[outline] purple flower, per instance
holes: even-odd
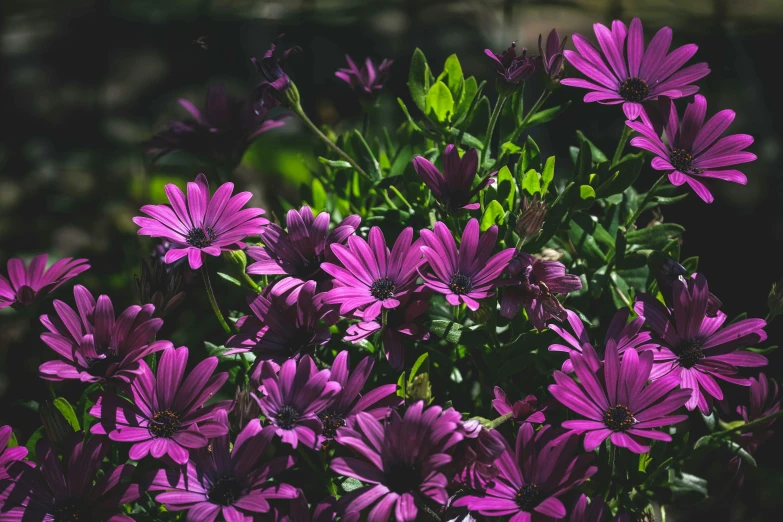
[[[256,88],[257,111],[262,111],[267,109],[272,102],[275,105],[279,105],[281,96],[284,96],[292,83],[284,68],[286,63],[291,55],[300,53],[303,50],[297,46],[292,47],[282,52],[282,56],[277,56],[276,49],[276,44],[274,41],[261,59],[254,58],[250,59],[264,78]],[[277,42],[283,38],[285,34],[281,34],[276,41]]]
[[[254,315],[244,316],[235,323],[241,332],[227,340],[226,347],[230,348],[226,355],[251,351],[255,353],[259,364],[264,361],[272,361],[278,365],[291,358],[298,359],[301,355],[312,352],[315,347],[326,344],[332,337],[328,327],[319,325],[319,322],[331,314],[331,310],[323,306],[315,293],[316,283],[308,280],[301,288],[293,305],[287,306],[283,299],[271,297],[275,287],[268,287],[262,294],[248,297],[248,303]]]
[[[259,406],[267,419],[274,427],[274,431],[286,443],[296,448],[300,442],[310,448],[315,448],[323,427],[319,414],[323,412],[341,389],[340,382],[330,381],[330,370],[318,371],[310,356],[305,355],[298,362],[290,359],[284,362],[278,372],[270,362],[264,362],[261,368],[261,386],[259,390],[263,395],[258,401]]]
[[[211,198],[207,177],[199,173],[195,181],[187,183],[187,198],[175,184],[166,184],[165,191],[171,205],[145,205],[140,210],[151,217],[134,217],[132,221],[141,227],[137,234],[164,238],[176,245],[165,254],[165,262],[171,264],[187,255],[190,267],[195,270],[202,266],[206,254],[219,257],[221,250],[229,251],[244,247],[241,241],[249,235],[258,235],[262,227],[270,222],[260,216],[266,212],[259,208],[242,208],[252,197],[251,192],[242,192],[232,196],[234,185],[229,182],[220,186]]]
[[[568,522],[608,522],[613,519],[611,510],[601,497],[591,499],[588,506],[588,497],[582,494],[575,504],[569,517]]]
[[[364,65],[361,70],[347,54],[345,57],[348,64],[348,68],[343,68],[335,72],[335,76],[347,83],[361,96],[367,98],[371,98],[382,89],[384,83],[388,80],[390,71],[393,61],[385,58],[377,67],[370,58],[366,58]]]
[[[661,141],[655,113],[643,113],[642,122],[626,121],[628,126],[643,135],[630,140],[633,146],[649,151],[656,155],[650,164],[655,170],[667,171],[670,183],[677,186],[687,183],[704,202],[712,203],[714,199],[708,187],[697,178],[718,179],[745,185],[748,179],[740,170],[724,168],[756,160],[756,155],[743,150],[754,142],[753,137],[746,134],[737,134],[720,137],[734,119],[736,112],[729,110],[720,111],[705,122],[707,104],[705,96],[696,95],[686,109],[681,123],[675,105],[668,99],[660,100],[662,123],[667,139],[666,145]]]
[[[454,506],[464,506],[487,517],[509,517],[516,522],[557,519],[565,517],[566,509],[558,497],[585,481],[597,471],[596,467],[588,465],[594,455],[585,453],[578,454],[578,438],[569,434],[554,436],[552,428],[547,426],[536,433],[531,424],[525,423],[519,429],[516,442],[516,452],[504,438],[505,449],[496,462],[499,472],[493,481],[488,484],[484,496],[469,495],[459,498],[454,502]]]
[[[388,520],[393,510],[396,520],[402,522],[415,521],[418,513],[417,498],[422,496],[440,505],[445,505],[448,499],[446,488],[448,480],[441,470],[453,459],[445,452],[464,438],[460,414],[452,408],[445,410],[437,406],[425,408],[422,400],[410,405],[402,418],[394,409],[384,423],[365,412],[358,413],[348,426],[339,428],[335,439],[338,443],[351,449],[359,457],[341,457],[331,460],[331,469],[341,475],[354,478],[371,485],[357,489],[338,500],[338,511],[350,520],[369,507],[368,520]]]
[[[194,451],[191,459],[179,474],[165,468],[157,472],[150,487],[150,491],[167,491],[156,496],[155,501],[162,504],[170,511],[188,510],[187,520],[193,522],[212,522],[219,517],[223,520],[256,520],[256,514],[270,512],[269,499],[294,499],[299,491],[288,484],[272,483],[268,480],[295,465],[294,457],[288,456],[279,457],[269,460],[261,459],[275,434],[273,428],[262,428],[259,419],[254,419],[238,434],[232,448],[228,431],[228,419],[225,410],[215,412],[215,423],[225,427],[225,433],[210,439],[209,447]]]
[[[689,273],[686,268],[670,257],[657,255],[654,252],[650,257],[650,266],[665,304],[670,307],[673,305],[673,288],[675,282],[682,278],[687,278]],[[706,313],[708,317],[715,317],[722,305],[721,301],[711,292],[708,296],[708,303]]]
[[[521,54],[517,56],[516,49],[516,42],[512,42],[511,46],[501,53],[495,53],[489,49],[485,49],[484,53],[496,62],[496,71],[499,80],[508,85],[515,86],[528,79],[534,75],[540,63],[540,58],[533,56],[527,57],[527,49],[523,48]]]
[[[468,489],[479,490],[484,490],[487,486],[500,472],[496,462],[505,450],[505,444],[501,434],[496,430],[489,430],[483,427],[479,428],[478,435],[459,447],[455,452],[452,462],[449,468],[457,470],[452,480]]]
[[[105,295],[99,296],[97,302],[85,287],[77,285],[73,288],[77,311],[57,299],[53,303],[57,315],[42,315],[40,319],[48,331],[39,337],[64,359],[45,362],[39,368],[40,378],[52,381],[78,379],[83,382],[104,382],[114,379],[128,383],[139,371],[142,358],[150,354],[173,346],[169,341],[152,341],[164,323],[162,319],[153,317],[155,309],[152,305],[139,306],[135,305],[128,307],[116,319],[111,299]]]
[[[5,469],[14,462],[20,461],[26,457],[28,452],[27,448],[23,446],[8,447],[9,442],[13,434],[12,426],[2,426],[0,429],[0,480],[9,478],[9,477]]]
[[[310,207],[304,206],[298,211],[294,209],[288,211],[286,218],[287,232],[275,223],[263,228],[260,233],[264,247],[252,246],[247,249],[247,255],[256,261],[247,268],[247,273],[257,275],[282,275],[287,276],[276,283],[272,291],[274,296],[287,295],[286,301],[288,305],[294,304],[298,293],[305,281],[317,281],[319,291],[323,291],[331,277],[321,269],[321,264],[332,256],[331,245],[335,243],[342,244],[356,231],[362,219],[357,215],[348,216],[329,233],[330,215],[324,211],[315,218]]]
[[[681,69],[684,64],[694,55],[698,48],[695,44],[688,44],[668,53],[672,37],[672,28],[664,27],[655,35],[645,50],[642,22],[635,17],[628,28],[619,20],[613,21],[611,30],[601,24],[594,24],[594,30],[600,46],[601,52],[583,36],[575,33],[572,37],[577,52],[564,50],[565,58],[590,80],[571,78],[563,79],[562,84],[591,90],[584,98],[585,102],[598,102],[604,104],[622,104],[627,119],[634,120],[643,112],[641,102],[664,96],[671,98],[687,97],[698,91],[698,87],[691,84],[707,75],[710,71],[706,63],[700,63]],[[624,50],[627,37],[627,60]]]
[[[506,271],[511,277],[513,284],[504,288],[501,303],[501,315],[509,319],[513,318],[523,306],[526,310],[529,320],[538,331],[543,330],[546,326],[546,321],[553,318],[563,321],[566,317],[565,310],[554,294],[567,294],[581,289],[582,285],[579,276],[567,273],[564,265],[555,261],[542,261],[527,253],[519,251],[515,251]]]
[[[205,108],[202,113],[192,102],[180,98],[179,103],[193,118],[171,122],[168,129],[156,135],[145,144],[148,148],[147,153],[154,155],[153,161],[176,150],[180,150],[205,159],[234,168],[241,160],[248,147],[260,134],[284,124],[284,120],[268,118],[267,111],[255,111],[250,102],[238,100],[228,95],[223,85],[214,85],[209,87]]]
[[[327,497],[315,505],[311,516],[307,501],[303,492],[300,488],[297,495],[289,504],[288,509],[281,507],[275,507],[268,515],[261,519],[264,522],[330,522],[336,517],[335,507],[336,499],[332,496]]]
[[[188,357],[188,349],[184,346],[176,349],[170,348],[163,351],[155,376],[145,362],[141,360],[141,370],[128,389],[129,401],[111,393],[103,393],[96,404],[90,409],[90,414],[102,420],[91,427],[91,433],[108,435],[111,440],[132,443],[128,456],[133,460],[140,460],[149,454],[158,460],[167,454],[177,464],[185,464],[189,457],[189,450],[206,447],[209,439],[226,433],[226,427],[212,420],[218,410],[231,409],[233,401],[224,401],[205,406],[206,401],[212,397],[227,380],[228,374],[224,372],[213,375],[218,363],[217,357],[208,357],[195,366],[188,376],[184,378]]]
[[[423,322],[423,317],[429,307],[429,293],[418,290],[400,297],[400,306],[388,311],[385,328],[379,321],[362,321],[352,325],[347,328],[344,340],[356,343],[371,336],[377,332],[383,331],[383,347],[386,353],[386,358],[394,369],[400,370],[404,367],[405,353],[405,346],[412,341],[429,339],[430,334]],[[361,311],[357,314],[361,316]]]
[[[390,252],[380,228],[374,226],[369,232],[369,243],[356,235],[348,237],[348,247],[338,244],[331,244],[331,250],[343,266],[327,262],[321,264],[321,269],[334,277],[338,285],[324,295],[325,304],[340,304],[339,314],[346,315],[358,309],[362,311],[363,321],[374,321],[380,314],[383,309],[393,309],[400,306],[402,296],[412,291],[418,277],[418,267],[424,263],[420,246],[421,240],[413,241],[413,230],[410,226],[402,231]]]
[[[545,417],[543,412],[546,410],[546,406],[539,408],[538,404],[538,400],[535,395],[528,395],[523,400],[515,401],[513,404],[509,401],[505,392],[502,388],[495,386],[494,391],[494,399],[492,402],[492,406],[499,415],[506,415],[513,412],[513,419],[518,423],[531,423],[540,424],[545,422]]]
[[[68,280],[89,269],[88,260],[67,258],[58,261],[46,270],[48,254],[39,254],[31,260],[30,265],[26,268],[22,259],[16,258],[9,259],[7,264],[9,280],[0,274],[0,309],[12,306],[18,308],[32,304],[35,300],[51,293]]]
[[[470,203],[476,195],[487,186],[495,182],[494,173],[482,180],[476,187],[472,188],[478,168],[478,154],[476,149],[469,149],[460,159],[458,148],[451,144],[446,147],[443,156],[443,173],[428,160],[421,156],[416,156],[413,161],[414,167],[418,175],[431,191],[438,201],[447,212],[452,213],[461,210],[476,210],[480,208],[480,203]]]
[[[736,322],[722,329],[727,316],[719,311],[715,317],[707,316],[709,290],[706,278],[701,274],[696,274],[688,282],[683,279],[674,282],[674,307],[670,310],[650,295],[641,294],[634,306],[635,311],[646,318],[647,323],[660,338],[661,347],[651,349],[655,362],[650,378],[656,379],[666,376],[673,376],[683,389],[690,389],[693,393],[685,406],[691,411],[697,407],[706,415],[710,412],[712,399],[723,400],[723,393],[715,378],[739,385],[750,386],[750,380],[737,376],[739,367],[758,367],[767,365],[767,359],[762,355],[739,349],[761,342],[767,337],[763,329],[767,323],[761,319],[747,319]]]
[[[478,301],[494,294],[496,284],[515,252],[513,248],[506,249],[490,257],[493,248],[497,240],[498,228],[493,226],[486,230],[480,238],[478,221],[474,217],[467,224],[464,230],[459,250],[451,232],[441,221],[435,224],[433,231],[423,229],[420,233],[425,245],[421,249],[432,272],[420,273],[426,286],[445,295],[447,301],[455,307],[463,303],[475,312],[479,307]]]
[[[561,40],[559,35],[556,29],[552,29],[547,38],[545,47],[542,47],[542,35],[539,35],[538,46],[543,68],[547,76],[554,82],[559,82],[564,76],[563,70],[564,60],[563,51],[568,38],[567,36]]]
[[[328,405],[317,416],[321,420],[323,428],[319,439],[322,443],[335,437],[338,428],[346,425],[346,419],[361,412],[366,412],[381,420],[388,414],[389,408],[397,406],[402,402],[402,398],[396,395],[398,384],[390,384],[382,385],[362,395],[361,392],[370,377],[375,362],[369,356],[362,359],[353,372],[350,372],[349,351],[341,351],[336,357],[330,371],[330,380],[339,383],[341,388]]]
[[[600,367],[600,363],[604,358],[605,350],[610,346],[614,346],[621,358],[627,349],[643,350],[656,347],[658,343],[649,343],[652,336],[648,331],[641,331],[645,321],[644,317],[636,317],[629,323],[630,310],[625,307],[617,311],[609,325],[603,344],[591,343],[581,320],[574,312],[567,310],[567,319],[573,330],[573,334],[557,325],[552,324],[548,327],[561,337],[568,345],[556,344],[550,345],[549,351],[555,351],[583,355],[591,368],[596,372]],[[563,364],[561,370],[566,373],[570,373],[574,370],[571,360],[567,359]],[[589,346],[590,352],[584,349]],[[594,353],[598,357],[593,357]]]
[[[669,378],[657,380],[648,385],[654,358],[649,350],[640,354],[634,349],[626,350],[621,361],[619,351],[613,343],[606,346],[606,359],[601,369],[597,370],[590,366],[588,352],[592,358],[598,357],[589,345],[584,346],[582,354],[572,353],[570,357],[580,384],[561,371],[554,371],[555,384],[548,387],[550,393],[566,407],[588,419],[563,421],[562,426],[579,434],[586,433],[584,444],[585,451],[592,451],[608,437],[615,446],[624,447],[635,453],[646,453],[651,449],[642,443],[641,439],[650,439],[668,442],[672,440],[669,434],[652,429],[678,423],[687,419],[687,415],[669,415],[684,405],[690,396],[690,390],[671,391],[678,385],[677,380]]]
[[[120,513],[124,504],[137,500],[140,496],[139,486],[126,480],[133,474],[135,466],[128,464],[105,468],[103,475],[95,479],[109,450],[109,441],[104,437],[93,437],[86,441],[80,440],[67,444],[61,462],[53,444],[49,440],[39,439],[36,445],[38,468],[20,462],[11,469],[14,483],[0,494],[1,519],[10,522],[37,521],[82,520],[94,522],[133,522],[133,518]]]

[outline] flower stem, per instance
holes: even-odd
[[[212,309],[226,334],[231,334],[231,329],[224,318],[216,301],[214,294],[205,265],[202,265],[201,269],[201,273]]]
[[[552,92],[551,88],[547,88],[542,93],[538,99],[525,116],[520,124],[513,132],[509,140],[509,141],[514,142],[518,139],[519,136],[529,123],[530,119],[538,113],[541,108],[545,103]],[[506,150],[501,150],[498,161],[502,160],[507,154]]]
[[[262,289],[252,280],[247,273],[243,271],[242,274],[243,279],[248,286],[254,291],[257,293],[261,293]]]
[[[485,136],[484,147],[481,153],[481,160],[479,165],[479,169],[483,168],[484,163],[488,156],[489,150],[495,127],[503,107],[507,98],[507,94],[503,93],[500,93],[490,118]]]
[[[741,432],[747,432],[758,426],[767,424],[770,421],[779,417],[783,416],[783,409],[772,414],[755,420],[751,422],[730,428],[711,434],[709,437],[726,435],[730,433],[738,431]]]
[[[644,208],[654,195],[654,193],[665,181],[667,176],[664,174],[659,178],[649,190],[641,203],[636,210],[630,217],[626,222],[626,228],[630,230],[630,228],[640,216],[644,210]]]
[[[508,412],[508,413],[494,419],[490,422],[489,429],[495,429],[513,417],[513,411]]]
[[[621,136],[616,149],[611,163],[611,167],[613,167],[619,163],[619,162],[628,140],[633,131],[631,128],[626,125]]]

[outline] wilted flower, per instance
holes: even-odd
[[[0,309],[11,306],[20,307],[32,304],[35,300],[51,293],[65,282],[90,268],[87,259],[79,259],[65,258],[56,262],[46,270],[48,254],[39,254],[31,260],[30,265],[26,268],[22,259],[16,258],[9,259],[7,265],[9,280],[0,273]]]
[[[561,40],[559,35],[556,29],[552,29],[547,38],[545,47],[542,47],[542,35],[539,35],[538,46],[543,68],[547,76],[554,82],[557,82],[564,77],[563,69],[564,61],[563,51],[568,38],[567,36]]]
[[[371,97],[381,90],[388,78],[393,61],[386,59],[376,66],[370,58],[366,58],[364,65],[361,70],[347,54],[345,57],[348,64],[348,68],[343,68],[335,72],[335,76],[347,83],[361,96],[366,97]]]
[[[660,96],[671,98],[687,97],[698,91],[698,87],[691,84],[707,75],[710,71],[706,63],[699,63],[682,69],[683,65],[694,55],[698,47],[691,43],[668,53],[672,38],[672,28],[664,27],[656,34],[645,50],[642,22],[635,17],[628,28],[619,20],[613,21],[611,30],[602,24],[594,24],[594,29],[601,51],[580,34],[573,34],[572,39],[577,51],[564,51],[566,59],[590,80],[568,78],[561,80],[562,84],[591,90],[584,98],[585,102],[598,102],[604,104],[623,104],[624,113],[629,120],[635,120],[643,112],[641,102],[656,99]],[[623,55],[627,40],[627,58]]]
[[[418,175],[431,191],[435,197],[448,213],[452,213],[461,210],[476,210],[480,208],[480,203],[471,203],[472,199],[487,186],[495,183],[494,172],[484,179],[474,188],[473,184],[478,168],[478,154],[476,149],[470,149],[460,158],[458,148],[450,143],[446,148],[443,155],[443,172],[439,171],[430,161],[421,156],[416,156],[413,161],[414,167]]]
[[[182,281],[182,266],[169,266],[155,261],[151,264],[142,258],[141,263],[141,277],[134,275],[137,292],[141,303],[153,305],[158,316],[163,317],[178,307],[185,300],[185,292],[181,291]]]
[[[523,48],[521,54],[517,56],[516,47],[516,42],[512,42],[511,46],[501,53],[495,53],[489,49],[485,49],[485,54],[496,62],[496,69],[498,80],[509,86],[516,86],[534,75],[541,61],[539,57],[531,56],[527,57],[527,49]]]
[[[546,410],[546,406],[539,408],[538,404],[538,400],[535,395],[527,395],[523,400],[516,401],[512,404],[507,397],[506,392],[501,388],[495,385],[494,390],[494,398],[492,402],[493,409],[500,415],[506,415],[513,412],[512,416],[515,422],[520,423],[528,422],[529,423],[542,424],[545,420],[544,411]]]
[[[516,222],[516,230],[522,245],[537,237],[541,231],[546,214],[546,204],[535,195],[531,200],[526,195],[523,200],[523,209]]]
[[[296,45],[282,52],[282,56],[278,57],[276,51],[276,43],[272,43],[261,59],[254,58],[250,59],[264,78],[255,89],[255,103],[256,111],[260,113],[264,112],[272,106],[277,105],[285,101],[290,106],[299,104],[298,92],[284,69],[286,62],[291,55],[300,53],[302,49]],[[281,34],[276,41],[281,39],[285,36]]]

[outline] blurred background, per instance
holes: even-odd
[[[184,96],[202,107],[208,84],[222,81],[232,93],[243,97],[261,79],[248,58],[262,55],[271,40],[286,32],[285,43],[304,48],[289,66],[307,111],[316,122],[344,129],[359,125],[360,107],[352,91],[333,76],[347,53],[357,60],[393,58],[392,76],[373,115],[372,127],[397,127],[403,119],[395,98],[410,99],[405,85],[411,52],[419,46],[437,71],[447,56],[457,52],[466,74],[489,80],[490,97],[493,68],[482,49],[502,50],[513,40],[537,54],[537,36],[556,27],[562,36],[579,32],[593,39],[591,23],[640,16],[644,22],[647,40],[664,24],[674,28],[674,44],[698,43],[696,61],[708,61],[713,72],[699,83],[709,102],[709,114],[728,107],[738,112],[731,131],[753,134],[758,161],[743,168],[750,181],[746,187],[716,182],[715,203],[707,206],[692,195],[675,207],[665,207],[663,218],[686,226],[682,257],[700,255],[700,266],[730,317],[746,310],[750,316],[764,317],[771,282],[783,277],[783,182],[780,174],[783,116],[778,68],[768,60],[783,44],[783,3],[779,0],[608,0],[551,0],[545,1],[461,0],[104,0],[3,0],[0,4],[0,264],[10,258],[48,252],[52,257],[87,256],[93,268],[76,279],[96,293],[110,294],[117,311],[136,301],[133,276],[154,243],[138,237],[131,219],[143,203],[163,201],[163,185],[173,180],[192,179],[198,171],[214,177],[209,167],[177,153],[151,168],[146,164],[140,143],[186,114],[176,101]],[[0,310],[0,424],[13,423],[23,441],[40,423],[29,400],[44,400],[49,393],[44,382],[37,379],[37,366],[50,355],[38,336],[43,329],[36,317],[51,310],[51,300],[19,312]],[[247,152],[234,178],[243,189],[252,191],[258,204],[279,216],[279,198],[297,204],[300,186],[317,166],[311,137],[293,118],[282,128],[265,133]],[[783,441],[779,433],[756,454],[762,468],[750,472],[740,494],[715,491],[697,513],[709,520],[777,521],[783,506],[783,456],[775,450]],[[555,154],[562,169],[569,165],[568,150],[579,128],[605,151],[612,151],[624,123],[619,109],[577,102],[560,118],[534,134],[545,156]],[[179,345],[223,338],[217,323],[196,315],[192,310],[208,310],[202,286],[185,288],[196,304],[168,319],[159,336]],[[581,99],[584,90],[560,88],[549,103]],[[783,357],[774,351],[768,373],[780,381]],[[783,331],[780,320],[769,327],[771,345],[777,344]],[[648,166],[638,181],[644,189],[655,179]],[[68,284],[55,297],[72,302]],[[216,283],[218,298],[232,291]]]

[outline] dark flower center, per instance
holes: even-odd
[[[164,410],[154,414],[148,426],[148,429],[151,435],[156,438],[171,438],[178,430],[180,426],[180,419],[178,415],[168,410]]]
[[[673,167],[680,172],[687,173],[691,171],[693,159],[692,155],[684,149],[680,148],[673,148],[670,153],[670,162]]]
[[[284,405],[279,411],[276,415],[277,426],[283,429],[292,429],[296,423],[300,415],[298,411],[292,406],[288,405]]]
[[[680,366],[687,368],[692,368],[697,364],[699,360],[703,359],[705,356],[702,349],[702,343],[698,340],[690,340],[681,349],[678,358]]]
[[[116,350],[113,348],[109,348],[103,355],[103,357],[99,357],[93,358],[89,357],[85,358],[88,367],[92,375],[107,375],[110,366],[111,366],[122,361],[122,357],[116,354]]]
[[[535,483],[523,485],[517,492],[515,500],[518,506],[524,511],[531,511],[538,503],[538,499],[540,495],[539,487]]]
[[[377,299],[384,300],[393,297],[396,290],[396,286],[393,280],[386,278],[382,278],[373,282],[370,288],[371,295]]]
[[[470,275],[464,274],[460,272],[456,272],[450,279],[449,286],[453,293],[459,295],[468,294],[472,289],[473,285],[472,280]]]
[[[409,492],[418,487],[421,482],[421,469],[418,463],[413,463],[397,462],[389,466],[385,474],[385,485],[392,491],[399,494]]]
[[[332,410],[328,410],[317,414],[323,425],[323,435],[329,438],[334,438],[336,434],[337,429],[346,425],[343,415],[340,413]]]
[[[197,248],[204,248],[209,246],[217,239],[217,235],[211,227],[206,227],[202,228],[196,228],[189,231],[186,237],[186,242],[190,245]]]
[[[637,421],[626,406],[620,404],[611,407],[605,412],[603,421],[606,426],[613,431],[625,431],[635,424]]]
[[[74,500],[68,500],[61,503],[54,509],[54,522],[84,522],[90,519],[89,514],[84,510],[82,503]]]
[[[628,79],[621,84],[619,93],[625,100],[633,102],[639,102],[643,101],[650,91],[648,85],[643,79],[636,77]]]
[[[221,476],[214,482],[208,491],[208,498],[212,503],[224,506],[228,506],[232,504],[241,497],[242,489],[239,483],[234,477],[228,476]]]

